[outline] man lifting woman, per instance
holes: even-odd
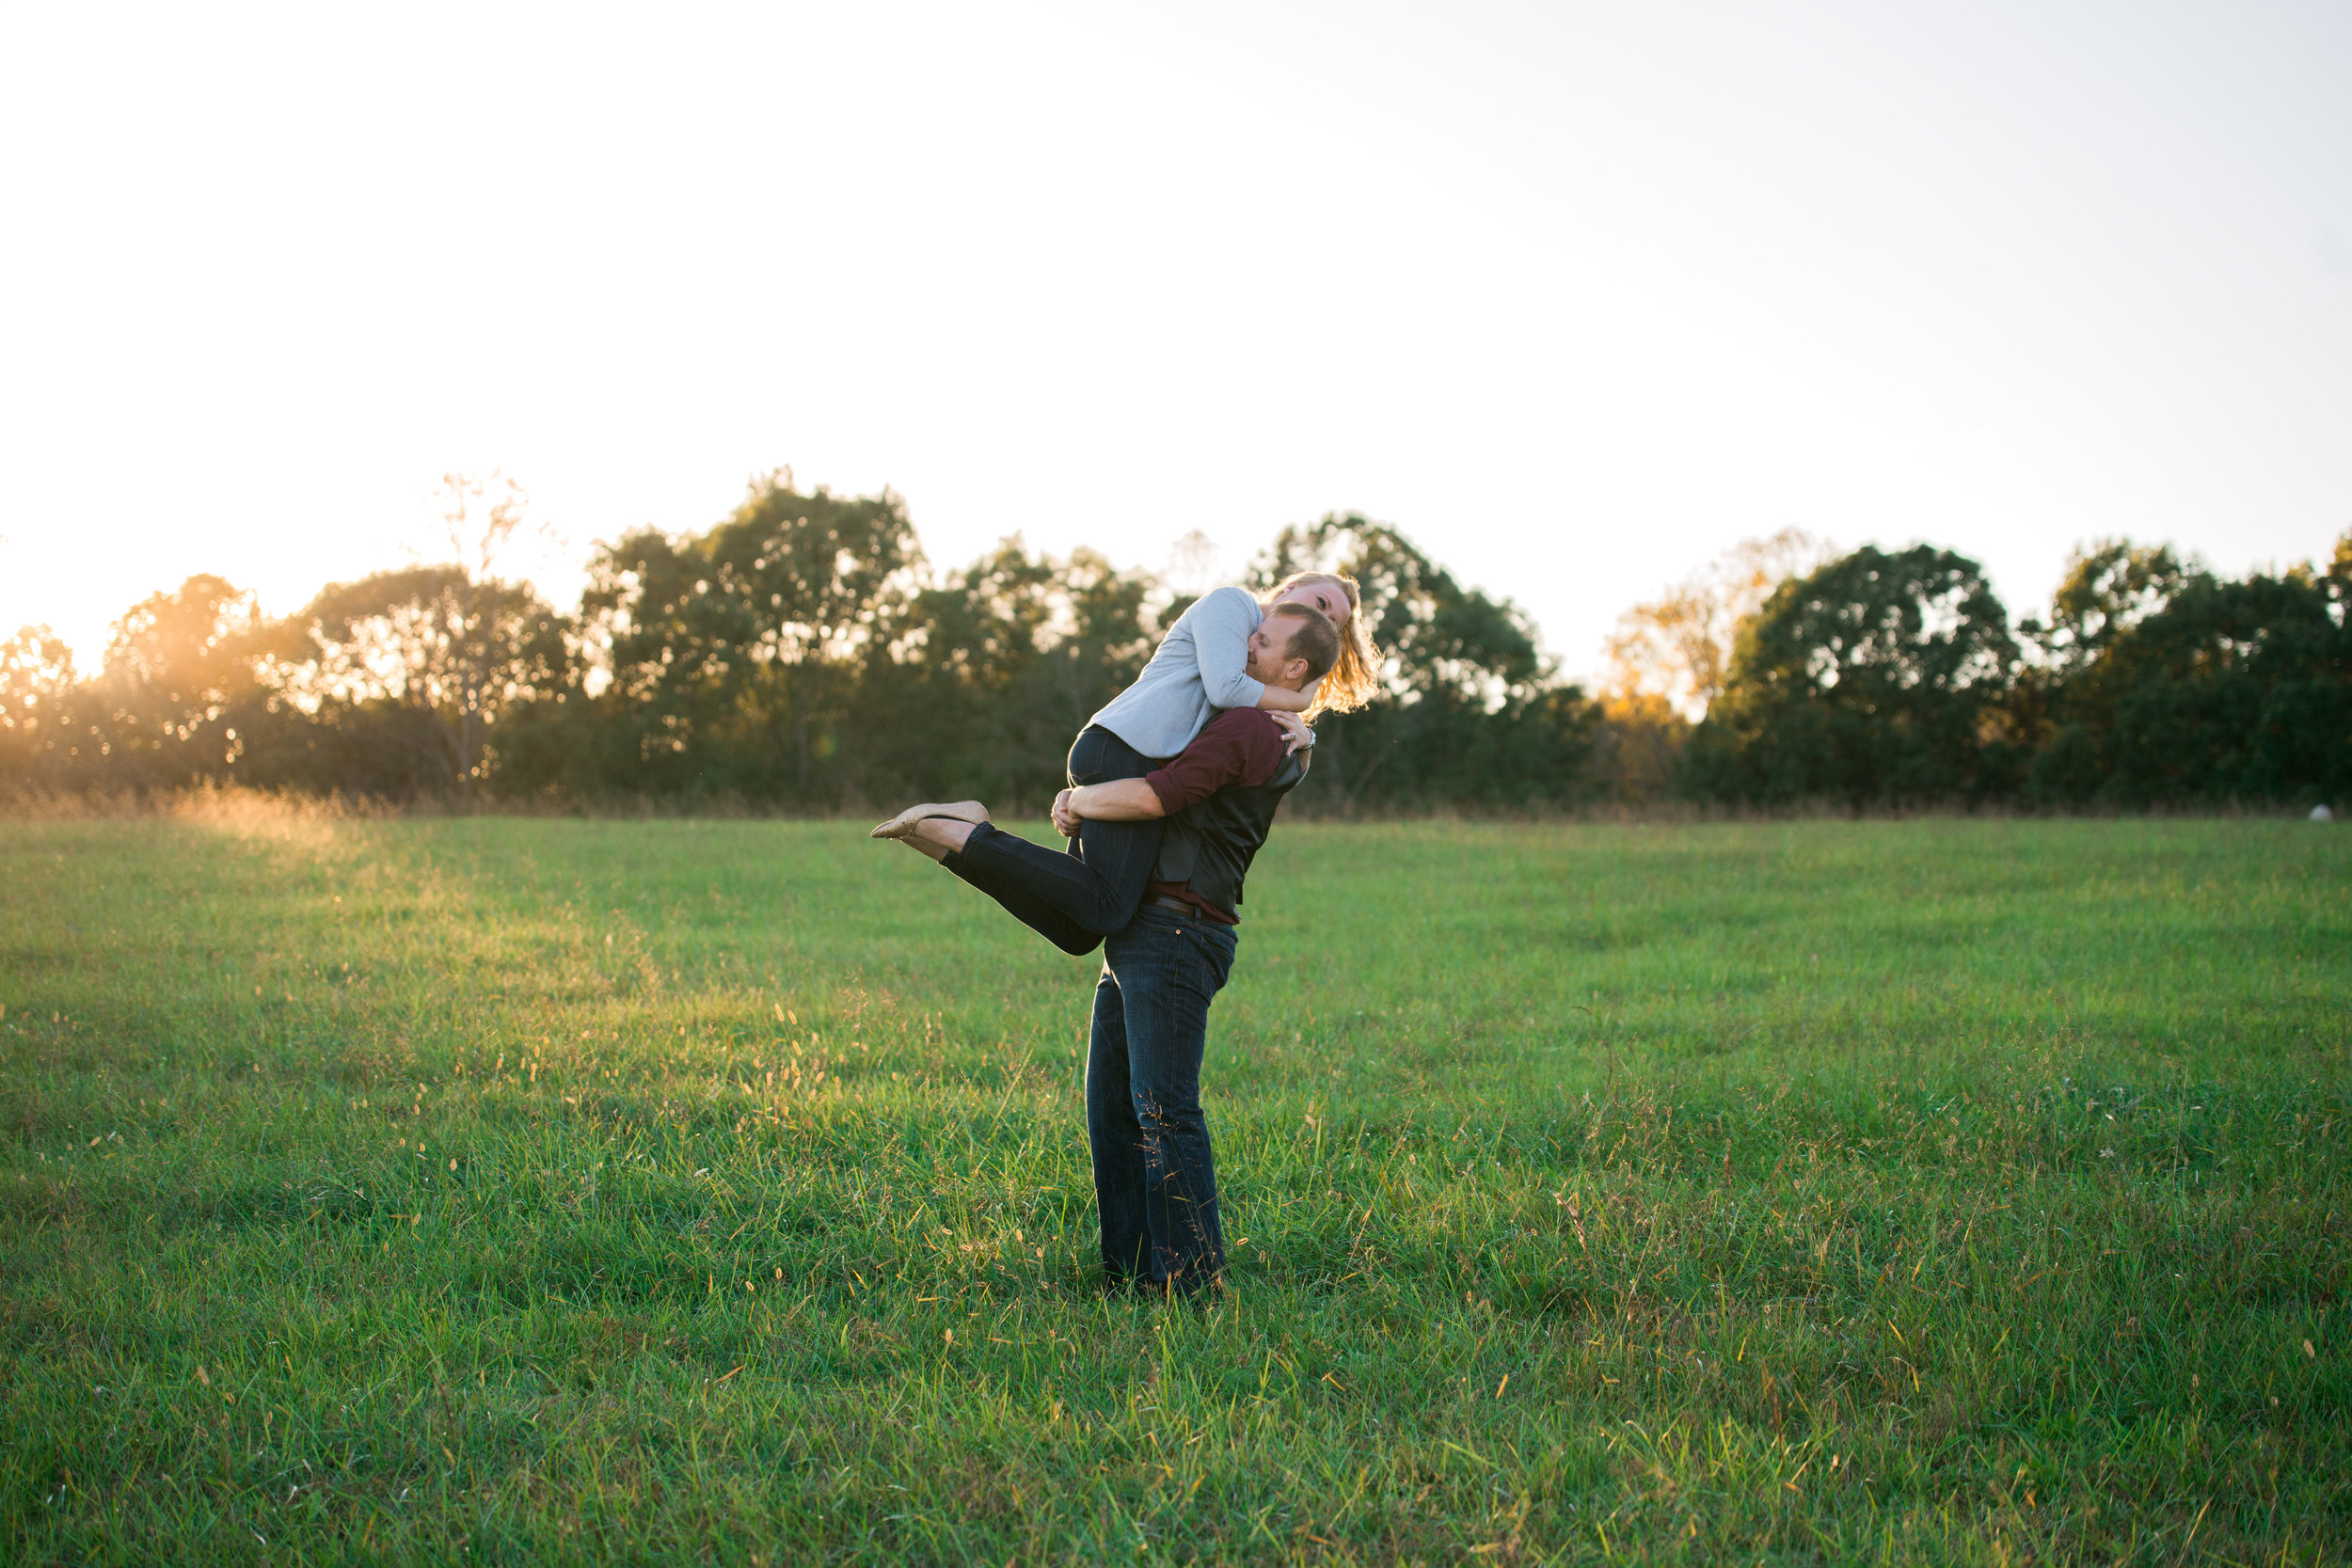
[[[1377,689],[1377,661],[1357,621],[1359,587],[1348,578],[1307,573],[1284,581],[1263,603],[1241,589],[1220,589],[1194,604],[1171,629],[1138,680],[1091,719],[1069,753],[1069,785],[1056,800],[1053,819],[1071,846],[1057,852],[994,827],[977,801],[915,805],[873,830],[931,858],[1069,954],[1102,946],[1104,963],[1095,992],[1085,1090],[1105,1271],[1111,1285],[1187,1297],[1218,1284],[1224,1264],[1213,1158],[1198,1092],[1209,1006],[1232,972],[1245,875],[1285,794],[1306,776],[1313,736],[1302,719],[1360,706]]]

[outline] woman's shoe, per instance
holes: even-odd
[[[912,832],[917,823],[928,817],[943,817],[977,824],[989,821],[986,807],[975,800],[950,803],[930,802],[910,807],[872,830],[869,836],[876,839],[900,839]]]

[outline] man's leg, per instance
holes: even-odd
[[[1139,1137],[1144,1186],[1144,1222],[1150,1244],[1145,1281],[1173,1293],[1189,1294],[1213,1286],[1225,1263],[1212,1146],[1198,1089],[1210,1005],[1230,973],[1235,943],[1231,929],[1215,924],[1148,909],[1104,945],[1108,970],[1120,988],[1127,1058],[1128,1096]]]
[[[1121,991],[1117,980],[1106,967],[1097,984],[1085,1083],[1087,1124],[1102,1235],[1102,1253],[1108,1280],[1115,1287],[1132,1283],[1146,1272],[1144,1136],[1135,1116],[1129,1084],[1129,1056]]]

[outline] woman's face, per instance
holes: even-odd
[[[1328,617],[1336,627],[1344,629],[1351,613],[1351,607],[1344,592],[1334,582],[1311,578],[1296,584],[1278,595],[1274,603],[1293,602],[1312,606]]]

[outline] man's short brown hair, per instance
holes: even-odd
[[[1267,616],[1281,616],[1295,620],[1282,658],[1306,658],[1309,667],[1303,684],[1311,684],[1329,672],[1338,660],[1341,643],[1340,635],[1332,621],[1321,610],[1308,604],[1287,601],[1269,606]]]

